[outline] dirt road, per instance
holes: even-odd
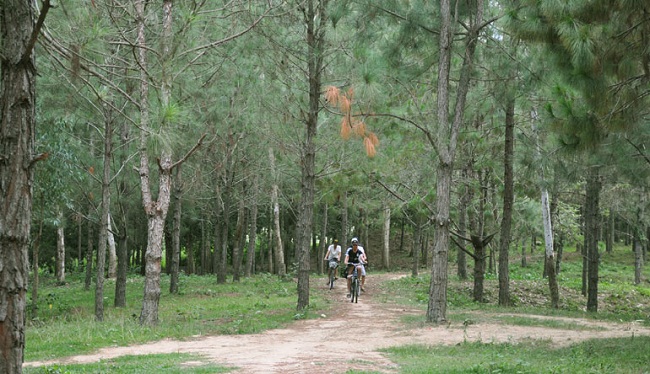
[[[372,301],[381,289],[380,283],[394,274],[369,276],[367,291],[360,297],[358,304],[351,303],[345,296],[345,285],[339,281],[334,290],[327,290],[322,279],[316,278],[312,279],[313,292],[322,292],[338,306],[333,313],[311,320],[301,320],[284,329],[271,330],[261,334],[200,337],[190,341],[176,341],[166,340],[137,346],[105,348],[93,354],[70,357],[54,361],[25,363],[30,366],[75,363],[86,363],[126,355],[159,354],[180,352],[202,355],[221,365],[239,368],[233,372],[239,374],[258,373],[309,374],[329,373],[338,374],[354,369],[384,373],[399,373],[399,367],[377,351],[382,348],[407,344],[454,344],[466,341],[501,342],[514,342],[533,339],[551,340],[557,345],[569,344],[590,338],[627,337],[634,335],[650,335],[650,329],[634,324],[615,324],[578,319],[556,318],[598,328],[578,331],[553,328],[476,323],[467,325],[460,320],[444,326],[408,327],[399,321],[401,317],[408,314],[423,315],[422,311]],[[344,339],[346,332],[350,335],[350,339]],[[541,319],[552,317],[537,316]]]

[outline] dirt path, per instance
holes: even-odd
[[[538,327],[478,323],[464,326],[462,321],[457,321],[445,326],[407,327],[400,322],[401,317],[408,314],[423,315],[423,311],[378,303],[373,301],[380,289],[378,284],[394,274],[369,276],[368,292],[360,296],[358,304],[352,304],[345,296],[345,285],[340,280],[333,291],[327,290],[321,277],[312,279],[313,292],[322,292],[338,306],[333,313],[314,320],[301,320],[284,329],[271,330],[264,333],[251,335],[230,335],[203,337],[190,341],[177,341],[165,340],[153,343],[127,347],[104,348],[93,354],[70,357],[54,361],[25,363],[25,367],[57,364],[86,363],[127,355],[182,353],[200,354],[221,365],[239,368],[233,372],[238,374],[259,373],[311,373],[344,373],[348,370],[354,369],[387,373],[398,373],[398,367],[377,350],[383,348],[407,344],[454,344],[466,341],[501,342],[516,342],[533,339],[551,340],[557,345],[569,344],[590,338],[627,337],[634,335],[650,335],[650,329],[634,324],[615,324],[579,319],[559,318],[540,316],[527,316],[528,318],[553,319],[594,328],[579,331]],[[342,339],[346,331],[360,334],[361,339]]]

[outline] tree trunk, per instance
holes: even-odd
[[[38,303],[39,279],[39,257],[40,243],[42,239],[43,229],[44,223],[43,214],[43,210],[41,206],[38,230],[38,235],[35,240],[33,245],[32,252],[32,263],[33,261],[32,269],[34,277],[33,279],[31,301],[32,299],[32,305],[37,307]],[[34,307],[31,314],[33,319],[38,318],[38,308]]]
[[[151,190],[147,141],[150,123],[149,114],[149,90],[147,64],[147,48],[145,36],[145,0],[136,0],[135,5],[137,24],[136,56],[140,71],[140,126],[141,130],[140,143],[140,164],[139,169],[143,206],[147,216],[148,226],[147,247],[145,253],[145,274],[143,304],[139,320],[141,324],[150,326],[158,324],[158,306],[161,292],[160,285],[162,248],[165,220],[170,202],[171,186],[171,172],[172,166],[171,155],[168,150],[163,150],[158,161],[159,176],[157,200],[153,200]],[[171,13],[171,0],[164,0],[163,9],[168,9]]]
[[[271,200],[273,207],[273,230],[275,233],[275,259],[274,264],[278,275],[282,277],[286,276],[286,267],[284,261],[284,256],[283,245],[281,237],[280,218],[280,211],[278,193],[279,188],[277,182],[277,175],[275,163],[275,159],[273,150],[270,146],[268,150],[271,173],[273,181],[271,195]]]
[[[307,8],[304,20],[306,24],[307,52],[307,69],[309,89],[309,107],[305,123],[305,135],[301,158],[301,198],[298,225],[298,295],[297,310],[305,310],[309,305],[310,242],[312,237],[315,185],[316,135],[320,108],[321,86],[321,76],[323,68],[323,59],[325,44],[325,30],[327,26],[326,0],[309,0],[306,4]]]
[[[514,135],[515,121],[514,117],[515,105],[515,100],[513,98],[508,100],[505,111],[505,134],[504,157],[504,173],[503,214],[501,226],[499,253],[499,306],[510,306],[509,277],[509,250],[511,239],[511,229],[514,198],[514,177],[513,173],[514,143]]]
[[[347,243],[349,243],[348,233],[348,221],[349,217],[348,213],[349,209],[348,210],[347,189],[341,195],[341,233],[340,242],[343,248],[347,249]]]
[[[419,264],[421,250],[422,244],[422,226],[418,221],[415,226],[414,238],[413,238],[412,261],[412,277],[414,278],[418,276]]]
[[[58,284],[65,284],[65,240],[64,225],[63,221],[64,219],[63,215],[61,211],[59,211],[58,216],[58,222],[56,230],[57,234],[56,263],[56,278]]]
[[[323,275],[324,269],[325,261],[322,260],[325,256],[327,245],[327,240],[328,218],[328,204],[324,202],[323,207],[323,212],[321,229],[321,233],[319,249],[317,256],[318,261],[317,263],[318,273]]]
[[[469,190],[469,187],[467,183],[463,183],[461,195],[459,200],[458,215],[458,234],[462,237],[466,237],[467,231],[467,212],[472,196]],[[467,280],[467,269],[466,248],[465,241],[462,240],[457,243],[459,247],[457,251],[457,274],[460,280]],[[464,167],[462,171],[463,180],[467,180],[469,174],[468,169],[470,167]]]
[[[240,282],[240,277],[242,257],[243,248],[242,246],[243,242],[244,230],[246,218],[246,211],[244,201],[245,192],[243,191],[240,199],[239,199],[237,220],[233,239],[234,243],[232,256],[233,268],[233,282]]]
[[[258,208],[259,180],[257,173],[253,179],[253,184],[251,194],[250,223],[249,225],[247,259],[245,271],[245,276],[250,277],[255,271],[256,240]]]
[[[113,222],[112,217],[109,210],[108,216],[107,233],[108,247],[107,245],[108,253],[108,267],[107,278],[112,279],[116,278],[117,270],[117,253],[115,237],[113,233]]]
[[[171,266],[170,279],[170,294],[176,294],[180,291],[178,289],[180,266],[180,241],[181,227],[182,205],[183,182],[181,168],[180,166],[175,169],[175,177],[173,183],[174,195],[173,193],[174,204],[172,228]]]
[[[84,285],[84,289],[89,292],[92,280],[93,256],[94,249],[93,246],[94,236],[94,232],[93,228],[94,222],[87,220],[87,239],[86,262],[86,273]],[[94,209],[93,205],[88,195],[88,217],[90,217]]]
[[[426,321],[440,324],[446,321],[447,290],[450,212],[452,174],[458,135],[463,121],[466,97],[469,87],[472,63],[478,37],[479,28],[482,24],[483,6],[483,0],[477,0],[476,5],[476,18],[471,22],[466,40],[463,63],[456,91],[456,102],[453,123],[449,123],[449,99],[450,65],[453,40],[452,33],[450,0],[440,0],[440,13],[441,17],[439,53],[437,101],[436,109],[438,117],[437,132],[431,139],[435,139],[434,146],[438,152],[436,217],[432,220],[435,225],[433,262],[429,294],[429,301],[426,316]]]
[[[587,283],[587,311],[592,312],[597,312],[598,308],[598,280],[599,260],[598,237],[598,226],[599,200],[602,183],[598,168],[596,167],[591,167],[588,173],[586,188],[585,203],[585,242],[588,260]]]
[[[128,257],[128,237],[125,230],[118,238],[117,251],[116,255],[117,257],[117,266],[114,301],[114,306],[117,308],[122,308],[126,307],[126,288],[128,268],[129,264]]]
[[[523,268],[527,267],[526,248],[527,237],[525,235],[521,240],[521,267]]]
[[[387,204],[384,208],[383,243],[383,254],[382,259],[383,263],[382,264],[384,269],[389,270],[390,268],[390,238],[391,216],[391,209]]]
[[[97,258],[97,269],[95,291],[95,317],[97,321],[103,321],[104,313],[104,290],[106,250],[107,250],[110,221],[110,201],[111,197],[110,184],[111,179],[112,143],[112,122],[108,117],[104,122],[104,135],[103,154],[102,158],[103,162],[103,170],[101,184],[101,206],[100,215],[101,213],[99,232]]]
[[[608,221],[607,219],[606,251],[607,253],[611,253],[613,251],[613,247],[615,235],[615,219],[614,221],[615,214],[615,210],[610,207],[609,210]]]
[[[6,0],[0,3],[0,55],[2,59],[0,69],[0,247],[0,328],[0,373],[21,373],[25,346],[25,316],[26,298],[29,272],[28,265],[28,252],[30,239],[33,173],[35,133],[35,77],[36,71],[33,52],[29,41],[34,31],[34,9],[30,1]]]

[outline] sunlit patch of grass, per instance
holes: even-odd
[[[399,364],[401,373],[418,374],[423,373],[614,373],[630,374],[647,372],[650,353],[647,347],[650,342],[650,337],[591,340],[560,349],[553,348],[549,341],[531,341],[517,344],[503,343],[466,342],[451,346],[435,346],[413,345],[403,346],[386,349],[390,359]]]
[[[228,373],[235,369],[221,366],[208,362],[204,357],[187,354],[167,354],[165,355],[140,355],[124,356],[112,359],[86,364],[55,365],[40,367],[27,367],[23,368],[23,373],[28,374],[71,374],[84,373],[145,374],[153,373],[168,374],[185,374],[190,373],[197,374],[220,373]]]
[[[172,295],[165,291],[169,289],[169,277],[164,274],[161,280],[161,296],[159,306],[159,324],[153,327],[139,325],[139,317],[142,305],[143,277],[133,275],[127,283],[127,306],[123,308],[113,308],[110,304],[114,297],[114,286],[105,285],[105,302],[103,322],[97,322],[94,313],[94,290],[84,291],[82,275],[76,274],[68,277],[69,283],[64,286],[57,286],[50,277],[43,277],[40,290],[42,295],[52,296],[39,298],[38,317],[28,320],[26,328],[26,342],[25,355],[26,361],[43,360],[91,352],[102,347],[138,344],[167,338],[181,340],[203,335],[226,334],[249,334],[285,326],[296,319],[297,284],[269,274],[260,274],[234,283],[216,284],[214,277],[190,276],[181,276],[179,288],[182,292]],[[323,304],[319,295],[315,294],[310,297],[310,307],[300,313],[300,319],[318,318]]]

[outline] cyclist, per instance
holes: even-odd
[[[338,239],[334,239],[332,244],[329,245],[327,252],[324,259],[326,261],[328,261],[328,277],[327,284],[329,287],[329,279],[331,278],[331,274],[333,271],[336,275],[336,270],[340,261],[342,252],[341,246],[338,243]]]
[[[365,292],[364,286],[366,273],[363,264],[367,262],[367,260],[364,249],[360,246],[357,237],[351,239],[351,246],[347,249],[344,262],[346,266],[347,284],[347,288],[348,292],[347,297],[351,297],[351,278],[350,276],[353,272],[356,263],[358,277],[359,275],[361,279],[361,290]]]

